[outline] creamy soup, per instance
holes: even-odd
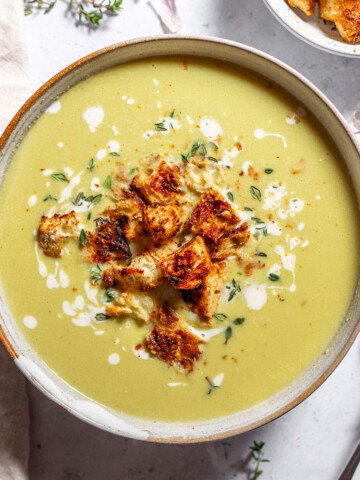
[[[103,405],[131,415],[169,421],[208,419],[234,413],[267,399],[294,380],[325,350],[344,316],[357,276],[359,244],[356,207],[352,188],[338,153],[313,117],[296,100],[277,86],[238,68],[193,59],[157,58],[122,65],[92,76],[58,98],[36,122],[17,149],[1,190],[0,213],[0,266],[2,287],[13,315],[23,335],[42,359],[71,386]],[[162,161],[179,173],[179,183],[173,190],[182,197],[180,226],[170,241],[178,242],[160,261],[182,248],[194,248],[194,239],[206,268],[181,289],[182,273],[171,274],[173,265],[161,263],[159,280],[154,289],[146,277],[142,288],[128,287],[128,277],[119,271],[115,279],[105,279],[106,261],[91,249],[106,209],[115,208],[117,187],[136,185],[134,192],[148,209],[151,204],[138,180],[142,171],[145,184],[152,171],[146,168]],[[217,230],[211,226],[207,236],[185,222],[209,191],[227,206],[224,214],[232,229],[245,226],[247,238],[218,258],[219,247],[209,247],[210,237]],[[151,313],[165,303],[189,335],[181,340],[197,344],[188,365],[165,355],[149,344],[149,334],[155,326]],[[50,223],[72,211],[76,220],[57,251],[46,251],[39,235],[39,222],[44,215]],[[148,244],[149,231],[143,226],[133,242],[123,234],[118,257],[110,257],[117,268],[126,268]],[[216,289],[203,295],[204,302],[215,299],[210,309],[189,301],[203,284],[214,265],[225,264],[215,272]],[[125,294],[142,299],[141,314],[130,305],[127,315],[117,297]],[[152,220],[169,217],[169,211],[158,210]],[[192,276],[194,265],[185,273]],[[231,224],[229,210],[236,218]]]

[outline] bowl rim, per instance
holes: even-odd
[[[140,37],[110,45],[89,54],[77,60],[54,75],[38,89],[20,108],[8,125],[0,138],[0,162],[2,151],[13,131],[30,108],[54,85],[62,79],[85,64],[112,51],[136,44],[166,41],[192,41],[216,44],[235,48],[266,60],[290,74],[311,90],[326,106],[342,126],[356,150],[360,159],[360,147],[355,136],[339,111],[321,91],[305,77],[290,66],[270,55],[259,50],[241,43],[211,36],[179,35],[163,35]],[[360,332],[360,317],[358,317],[353,330],[346,340],[343,346],[323,372],[315,381],[293,399],[260,419],[241,427],[232,427],[223,432],[208,435],[180,437],[178,435],[162,437],[148,436],[147,441],[162,443],[191,443],[215,440],[229,437],[255,429],[272,421],[294,408],[312,394],[331,374],[344,358]],[[123,431],[115,432],[99,422],[74,409],[66,408],[61,399],[51,393],[18,362],[15,362],[24,375],[43,393],[48,397],[80,419],[103,430],[132,438],[145,439]],[[19,356],[4,332],[0,322],[0,339],[11,357],[16,360]],[[170,425],[174,422],[163,422]],[[0,321],[2,316],[0,311]]]
[[[266,6],[273,15],[288,31],[307,44],[324,52],[349,58],[360,58],[360,44],[353,44],[339,41],[338,43],[333,39],[329,38],[328,41],[329,41],[328,45],[323,44],[318,41],[311,35],[296,27],[296,24],[284,18],[279,12],[273,0],[263,0]],[[287,5],[290,10],[295,9]],[[355,51],[350,50],[355,47],[357,47]]]

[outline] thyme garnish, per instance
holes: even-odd
[[[275,282],[280,280],[280,276],[276,274],[272,273],[271,272],[268,276],[268,277],[271,281]]]
[[[95,165],[95,163],[93,157],[89,162],[87,168],[91,173],[93,169],[94,169]]]
[[[230,302],[237,294],[241,292],[241,288],[239,283],[234,279],[233,279],[230,287],[226,287],[232,290],[230,291],[229,295],[228,300]]]
[[[46,196],[43,200],[44,202],[50,200],[58,201],[57,200],[57,199],[50,194]]]
[[[98,321],[104,321],[110,318],[110,316],[104,313],[98,313],[95,315],[95,319]]]
[[[255,440],[253,444],[253,445],[249,447],[251,451],[251,456],[256,462],[256,464],[253,476],[251,480],[257,480],[258,478],[263,472],[260,468],[260,463],[270,462],[270,460],[266,459],[263,458],[263,450],[262,450],[265,444],[264,442],[259,442],[258,444]]]
[[[110,189],[112,185],[112,181],[110,176],[108,175],[105,180],[103,185],[105,189]]]
[[[255,253],[256,256],[263,257],[267,257],[267,254],[264,252],[256,250]]]
[[[82,205],[83,202],[86,198],[83,192],[79,192],[76,197],[74,201],[73,202],[72,201],[73,205],[78,206]]]
[[[251,194],[253,198],[260,201],[261,197],[261,192],[257,187],[253,186],[251,186],[250,189]]]
[[[63,173],[55,173],[51,175],[51,177],[58,181],[62,181],[69,182],[69,181],[65,174]]]
[[[102,270],[100,266],[98,264],[97,266],[92,268],[90,272],[90,277],[93,283],[96,283],[102,279]]]
[[[228,316],[222,313],[215,313],[214,317],[218,320],[220,321],[224,321],[227,317]]]
[[[121,155],[117,152],[113,151],[114,152],[110,152],[109,155],[118,157]]]
[[[90,211],[87,216],[87,220],[90,220],[92,215],[92,214]]]
[[[94,205],[98,204],[102,198],[102,194],[99,194],[94,196],[92,195],[88,196],[85,200],[88,202],[93,204]]]
[[[208,383],[210,387],[207,393],[207,395],[210,395],[215,388],[219,388],[219,386],[214,384],[212,380],[207,376],[205,378]]]
[[[234,325],[241,325],[243,322],[244,324],[245,318],[243,317],[239,317],[237,318],[233,321]]]
[[[266,174],[270,174],[273,173],[274,170],[269,168],[268,168],[264,170]]]
[[[232,327],[230,326],[228,326],[225,331],[225,340],[224,344],[226,345],[227,344],[229,339],[231,338],[232,334]]]
[[[99,26],[100,22],[103,18],[104,14],[111,15],[117,14],[121,11],[123,0],[68,0],[68,9],[77,19],[79,23],[86,23],[95,27]],[[46,14],[50,12],[55,6],[58,0],[24,0],[24,11],[25,15],[30,15],[35,9],[42,10]]]
[[[230,191],[228,191],[226,195],[227,195],[228,199],[232,202],[234,202],[234,196],[232,192]]]
[[[155,130],[158,131],[167,131],[167,128],[165,126],[163,121],[161,122],[159,122],[155,123]]]
[[[114,301],[117,296],[117,292],[113,290],[108,287],[106,287],[105,294],[105,301],[108,303],[110,303]]]
[[[250,212],[254,211],[249,207],[244,207],[244,210],[247,211],[252,211]]]
[[[129,172],[130,175],[131,173],[131,175],[135,173],[139,170],[138,167],[133,167],[135,168],[131,168]]]
[[[80,235],[79,239],[82,246],[85,246],[88,242],[88,237],[86,231],[83,229],[81,229]]]

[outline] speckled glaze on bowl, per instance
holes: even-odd
[[[338,33],[333,27],[333,23],[329,22],[325,23],[319,16],[317,8],[314,14],[310,17],[298,9],[290,7],[285,0],[264,0],[265,4],[277,19],[291,32],[309,44],[329,53],[335,54],[348,57],[360,57],[360,44],[351,44],[344,42]]]
[[[269,399],[248,409],[228,416],[207,421],[174,423],[161,422],[133,417],[113,411],[84,396],[55,374],[26,342],[11,315],[2,292],[0,290],[0,338],[17,365],[27,378],[31,381],[45,394],[71,413],[93,425],[113,433],[141,440],[174,443],[207,441],[237,434],[256,428],[278,417],[297,405],[314,391],[334,370],[351,346],[360,330],[360,290],[358,282],[346,315],[326,351],[317,358],[311,367],[287,387]],[[197,56],[230,62],[256,72],[277,83],[297,98],[302,105],[314,114],[336,143],[352,179],[359,204],[360,194],[360,158],[356,141],[342,116],[322,93],[307,80],[289,67],[269,56],[256,50],[237,43],[213,38],[174,36],[162,36],[135,40],[111,46],[87,56],[61,71],[35,93],[18,112],[0,139],[0,187],[13,153],[29,128],[43,111],[61,94],[85,78],[104,69],[132,60],[156,56],[182,55]]]

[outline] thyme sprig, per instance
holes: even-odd
[[[86,24],[95,27],[99,27],[100,21],[104,19],[104,14],[109,15],[114,15],[119,13],[122,9],[123,0],[68,0],[68,9],[77,19],[77,23],[82,24]],[[57,3],[57,0],[24,0],[24,11],[25,15],[30,15],[36,10],[42,10],[45,14],[50,13]]]
[[[270,460],[266,459],[263,458],[264,453],[263,452],[263,448],[265,444],[264,442],[258,442],[254,441],[252,446],[249,447],[251,451],[251,456],[256,462],[255,469],[253,473],[252,480],[257,480],[258,478],[263,472],[260,468],[261,467],[261,463],[270,462]]]
[[[228,298],[228,302],[230,302],[237,294],[241,292],[241,288],[239,283],[234,279],[232,279],[231,286],[226,287],[229,289],[230,289],[229,297]]]
[[[219,388],[219,386],[214,384],[212,380],[207,376],[206,375],[205,379],[209,385],[209,389],[208,390],[207,395],[210,395],[213,391],[214,389]]]

